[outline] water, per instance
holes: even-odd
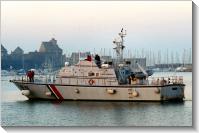
[[[176,75],[184,76],[184,81],[186,85],[186,89],[185,94],[186,100],[182,103],[173,103],[167,102],[163,103],[157,102],[112,102],[72,101],[65,101],[60,103],[55,101],[43,101],[39,100],[29,101],[26,97],[22,96],[16,87],[8,81],[11,77],[2,77],[1,80],[2,95],[1,118],[1,122],[2,126],[192,126],[192,73],[176,73]],[[159,76],[163,74],[164,76],[174,74],[172,73],[155,73],[154,76]]]

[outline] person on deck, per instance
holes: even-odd
[[[35,74],[33,70],[31,72],[31,81],[34,82],[34,76]]]
[[[84,60],[91,61],[92,61],[92,59],[91,55],[87,55],[87,59]]]
[[[99,55],[97,53],[95,56],[95,62],[98,67],[101,68],[101,60]]]
[[[31,82],[31,71],[27,71],[26,76],[27,74],[28,81]]]

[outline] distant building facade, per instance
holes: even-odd
[[[64,65],[65,59],[64,55],[62,55],[63,51],[61,48],[60,49],[57,43],[57,39],[56,41],[53,37],[50,41],[46,42],[42,42],[41,47],[40,45],[39,53],[43,56],[44,62],[43,67],[45,67],[49,68],[50,67],[55,68],[59,68]]]
[[[12,53],[11,51],[11,55],[16,56],[20,56],[24,54],[24,51],[19,47],[17,47]]]
[[[1,43],[1,58],[4,58],[8,56],[8,55],[7,51]]]
[[[21,69],[23,68],[27,70],[33,68],[38,68],[42,69],[49,68],[54,69],[59,68],[63,66],[66,59],[65,55],[62,54],[62,49],[58,46],[57,42],[58,41],[53,38],[50,41],[46,42],[42,42],[40,47],[39,51],[30,52],[25,54],[24,55],[24,51],[19,47],[16,48],[11,54],[7,54],[7,50],[1,44],[1,64],[2,69],[10,69],[10,67],[11,65],[13,69]]]
[[[8,67],[9,56],[7,50],[8,49],[4,49],[6,48],[1,44],[1,68],[8,68],[9,66]]]

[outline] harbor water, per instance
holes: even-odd
[[[8,81],[14,77],[6,76],[2,76],[1,79],[1,125],[4,126],[192,126],[192,72],[181,72],[177,73],[171,72],[157,72],[152,76],[156,77],[169,76],[183,76],[184,83],[186,84],[185,91],[185,102],[177,102],[173,103],[169,102],[117,102],[85,101],[65,101],[61,102],[42,100],[33,100],[31,101],[22,95],[15,85]]]

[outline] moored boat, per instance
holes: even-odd
[[[109,100],[118,101],[156,101],[179,100],[184,100],[184,92],[185,84],[183,84],[183,77],[175,77],[177,76],[170,77],[152,78],[152,80],[149,80],[149,76],[153,75],[151,71],[146,71],[136,62],[141,72],[134,72],[129,65],[129,62],[125,62],[123,58],[123,50],[125,47],[123,43],[123,39],[126,35],[126,32],[122,29],[119,35],[121,39],[119,40],[115,40],[112,42],[116,45],[115,50],[117,55],[117,59],[113,62],[102,62],[99,55],[96,54],[93,58],[90,54],[85,60],[81,60],[75,65],[70,65],[67,63],[59,72],[56,76],[56,79],[51,82],[30,82],[24,79],[20,80],[11,80],[21,91],[23,95],[24,95],[30,99],[37,99],[72,100],[101,100],[105,101]]]

